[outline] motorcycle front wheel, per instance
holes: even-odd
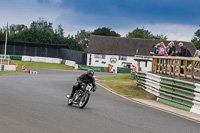
[[[88,91],[85,95],[85,96],[82,97],[79,103],[79,108],[84,108],[88,102],[90,97],[90,93]]]

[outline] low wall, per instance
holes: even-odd
[[[78,63],[78,70],[85,70],[92,69],[97,72],[109,72],[109,68],[107,67],[97,67],[93,66],[79,65]]]
[[[51,63],[61,64],[62,59],[56,58],[41,57],[36,57],[28,56],[22,56],[22,61],[29,61],[38,62]]]
[[[0,71],[16,71],[16,65],[0,65]]]
[[[162,77],[151,73],[144,73],[138,72],[137,75],[138,82],[137,83],[138,87],[142,88],[148,92],[156,96],[157,96],[157,101],[183,110],[188,111],[195,113],[200,114],[200,84],[196,84],[194,83],[176,79],[166,77]]]
[[[65,66],[66,65],[70,66],[75,67],[76,63],[75,61],[66,60],[65,62]]]

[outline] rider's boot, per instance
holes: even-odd
[[[73,86],[72,92],[69,98],[69,99],[73,98],[74,93],[76,92],[76,88]]]

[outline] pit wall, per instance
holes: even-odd
[[[157,101],[164,104],[175,107],[180,109],[198,114],[200,114],[200,84],[185,81],[172,78],[158,76],[158,75],[150,73],[144,73],[138,72],[137,75],[137,84],[139,88],[141,88],[154,95],[157,96]]]

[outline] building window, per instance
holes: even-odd
[[[127,57],[125,56],[119,56],[119,60],[127,60]]]
[[[94,58],[99,59],[105,59],[105,55],[101,54],[97,54],[99,55],[94,55]]]

